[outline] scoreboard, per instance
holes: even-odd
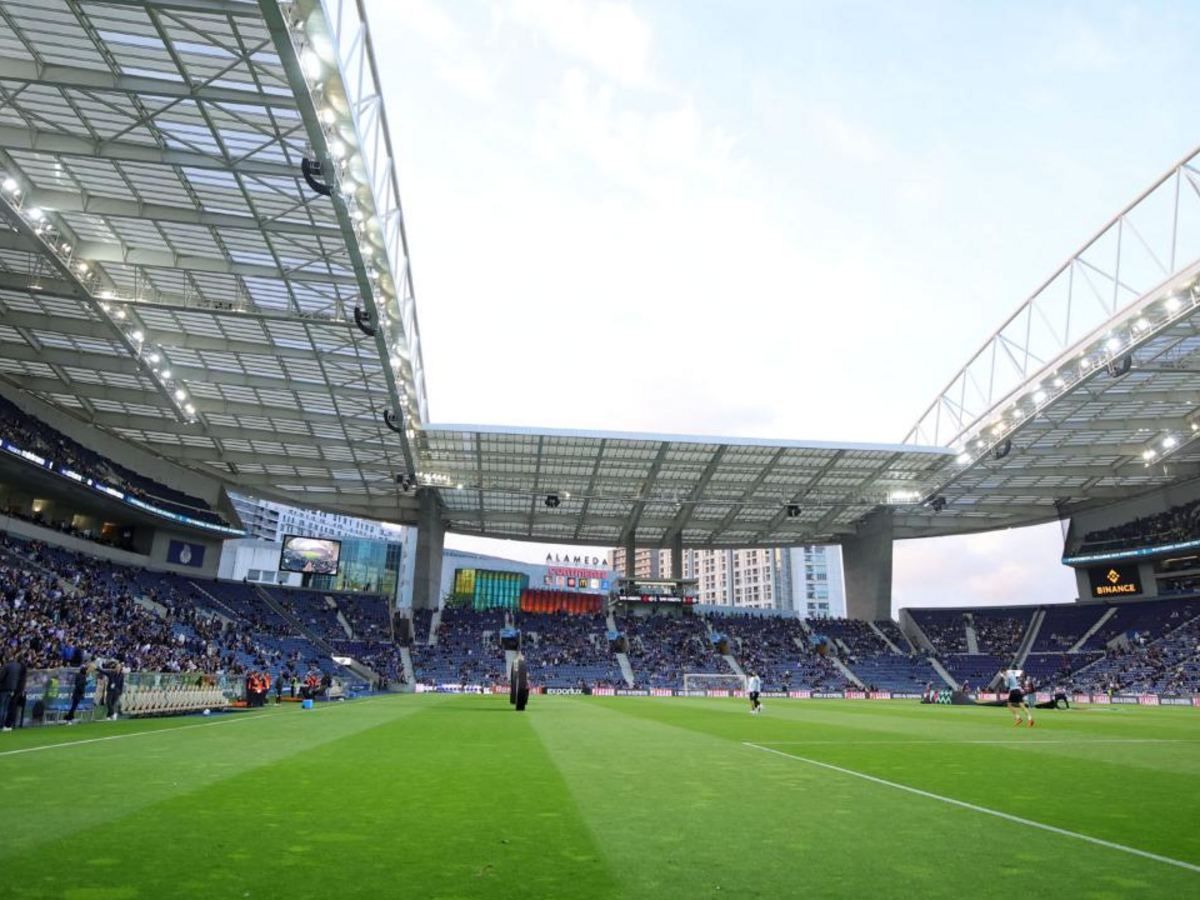
[[[618,588],[615,598],[617,602],[632,604],[666,604],[684,606],[689,606],[698,602],[698,581],[691,579],[626,579],[618,580]]]

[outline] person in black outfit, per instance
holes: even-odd
[[[85,665],[81,665],[75,674],[74,678],[71,705],[65,719],[68,725],[74,724],[75,714],[86,693],[86,689],[89,676],[89,666]]]
[[[5,663],[0,669],[0,731],[11,731],[16,720],[18,706],[23,704],[22,696],[25,690],[27,669],[23,660],[15,658]]]
[[[510,680],[510,703],[515,705],[517,711],[523,711],[527,704],[530,691],[529,685],[528,667],[522,652],[519,652],[513,665]]]
[[[109,714],[108,719],[114,721],[118,719],[120,699],[124,689],[124,674],[120,663],[114,662],[112,668],[104,670],[107,683],[105,691],[105,705]]]

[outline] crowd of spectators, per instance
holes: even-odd
[[[637,688],[681,688],[684,674],[735,674],[714,647],[703,618],[696,616],[652,615],[648,616],[632,616],[617,620],[618,628],[628,639],[628,656]]]
[[[964,653],[968,651],[966,636],[966,620],[962,611],[926,609],[911,611],[911,615],[923,634],[927,637],[937,655],[953,653]]]
[[[87,477],[107,484],[150,504],[166,510],[217,524],[228,524],[208,504],[201,500],[141,475],[83,446],[50,426],[27,414],[6,399],[0,397],[0,438]]]
[[[1200,533],[1200,499],[1149,516],[1141,517],[1119,525],[1087,533],[1078,551],[1082,553],[1119,550],[1195,539]]]
[[[522,613],[516,623],[521,631],[521,644],[533,682],[554,687],[623,687],[625,683],[609,640],[604,615],[571,615],[564,612],[548,613]]]
[[[1017,652],[1030,624],[1031,611],[1003,612],[987,610],[977,610],[971,616],[979,653],[990,653],[1000,657],[1011,657]]]
[[[328,669],[314,647],[270,628],[267,617],[242,617],[184,578],[129,568],[34,541],[28,542],[5,536],[0,547],[0,656],[22,659],[29,668],[55,668],[99,660],[115,660],[129,670],[178,673],[241,674],[251,671],[270,671],[279,676],[297,676],[315,667]]]

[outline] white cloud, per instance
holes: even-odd
[[[588,63],[603,74],[626,85],[644,86],[650,82],[649,69],[652,29],[627,3],[609,2],[592,3],[581,0],[518,0],[502,9],[516,22],[534,30],[556,51],[566,57]]]

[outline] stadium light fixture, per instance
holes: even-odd
[[[172,375],[171,371],[168,369],[166,369],[159,372],[159,377],[165,381],[171,379]]]
[[[1165,300],[1165,306],[1168,311],[1175,312],[1181,307],[1181,301],[1179,297],[1173,294]]]
[[[956,458],[957,462],[961,465],[966,465],[971,462],[971,458],[970,454],[966,452],[961,452]]]
[[[1158,454],[1151,448],[1149,448],[1144,451],[1142,455],[1144,459],[1148,460],[1152,460]]]
[[[1114,336],[1108,339],[1105,346],[1110,352],[1115,353],[1119,351],[1122,345],[1120,339]]]
[[[306,75],[314,81],[318,81],[323,73],[324,69],[323,63],[317,53],[310,49],[305,49],[301,54],[301,65]]]
[[[176,400],[181,402],[187,399],[187,394],[185,390],[181,388],[179,388],[174,391],[174,396]]]
[[[139,343],[143,342],[144,338],[143,332],[139,330],[135,330],[129,335],[134,342]]]
[[[1174,448],[1178,444],[1178,440],[1173,436],[1167,436],[1162,443],[1163,447],[1169,449]]]
[[[6,177],[3,182],[3,189],[6,193],[15,194],[18,192],[18,183],[11,177]]]

